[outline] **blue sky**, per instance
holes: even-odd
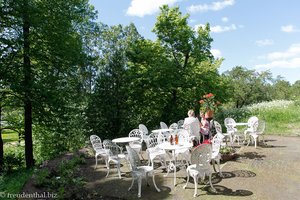
[[[219,70],[221,73],[236,66],[241,66],[259,71],[263,71],[270,70],[274,78],[279,75],[286,80],[293,84],[296,80],[300,80],[300,1],[298,0],[193,0],[90,0],[90,4],[94,5],[99,14],[97,20],[109,25],[115,25],[119,24],[126,25],[133,22],[141,35],[148,39],[155,40],[156,36],[152,32],[159,10],[159,6],[166,3],[170,6],[179,6],[180,10],[183,14],[190,13],[189,21],[190,27],[195,27],[200,26],[206,23],[210,23],[211,29],[211,35],[214,40],[212,44],[212,51],[215,57],[221,57],[225,58]]]

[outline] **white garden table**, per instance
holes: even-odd
[[[158,146],[159,148],[164,150],[167,151],[172,151],[172,156],[171,160],[173,160],[169,162],[168,169],[168,173],[164,176],[167,176],[168,175],[170,170],[174,170],[174,186],[176,186],[176,161],[175,150],[183,149],[185,148],[189,148],[193,146],[193,144],[191,143],[182,143],[175,145],[176,144],[171,145],[170,142],[164,142],[160,144],[158,144]]]

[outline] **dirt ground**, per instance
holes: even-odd
[[[228,161],[221,166],[224,177],[220,177],[217,173],[213,174],[212,182],[217,192],[212,191],[209,185],[206,186],[207,180],[198,184],[198,198],[209,200],[235,199],[252,200],[256,199],[261,200],[287,200],[299,199],[300,195],[300,137],[265,136],[265,144],[260,144],[255,150],[254,146],[243,146],[238,149],[238,158],[233,161]],[[86,183],[83,189],[83,193],[84,199],[137,199],[137,184],[136,182],[131,191],[127,191],[132,181],[131,176],[127,163],[123,164],[121,169],[123,178],[119,179],[116,168],[112,166],[109,177],[106,178],[106,169],[104,163],[100,162],[97,169],[94,169],[95,161],[94,157],[88,157],[85,164],[81,166],[80,175],[84,177]],[[165,178],[166,170],[157,163],[155,166],[156,178],[156,184],[162,191],[157,193],[150,179],[148,187],[143,179],[142,190],[142,197],[139,199],[181,199],[193,199],[194,187],[193,179],[191,178],[187,188],[182,189],[186,182],[186,173],[183,167],[177,170],[177,185],[173,186],[173,171]],[[30,193],[37,191],[29,182],[24,186],[23,192]]]

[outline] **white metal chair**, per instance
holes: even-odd
[[[141,192],[142,178],[146,178],[147,184],[148,186],[148,176],[152,176],[152,178],[153,184],[158,192],[160,192],[160,190],[157,186],[155,182],[155,175],[154,170],[152,166],[142,166],[138,155],[135,150],[134,150],[129,146],[127,144],[126,149],[128,153],[128,159],[130,163],[131,168],[132,180],[131,186],[129,187],[128,191],[131,190],[135,180],[139,181],[138,182],[138,198],[142,197],[141,196]]]
[[[254,130],[253,132],[249,133],[249,135],[250,137],[247,145],[249,145],[251,139],[252,137],[255,145],[255,149],[257,146],[258,141],[260,135],[261,136],[263,137],[264,129],[265,131],[265,121],[261,120],[259,120],[255,122],[253,126]],[[263,138],[263,142],[264,142],[264,138]]]
[[[224,143],[223,140],[226,139],[227,136],[230,137],[229,135],[225,134],[222,133],[222,127],[219,122],[215,121],[213,121],[216,131],[216,132],[217,133],[214,137],[217,135],[219,135],[216,137],[220,138],[221,138],[220,136],[222,136],[222,140],[221,141],[220,145],[223,146],[227,146],[227,143]]]
[[[91,135],[90,137],[90,141],[95,152],[95,162],[96,160],[95,169],[97,168],[98,159],[98,155],[99,156],[105,160],[105,163],[107,167],[107,158],[108,156],[105,150],[102,145],[102,142],[99,136],[95,135]]]
[[[107,139],[103,141],[103,146],[106,151],[107,155],[108,155],[107,164],[107,174],[106,176],[107,178],[110,172],[110,164],[111,162],[117,165],[118,174],[120,179],[121,179],[120,164],[122,160],[126,160],[126,158],[125,154],[122,153],[122,148],[118,146],[118,145],[114,143],[110,140]]]
[[[235,120],[232,118],[225,118],[224,123],[225,126],[227,131],[227,135],[230,135],[231,143],[232,145],[236,139],[237,141],[239,146],[239,141],[240,139],[237,129],[235,128],[236,124]]]
[[[215,162],[217,163],[219,175],[222,177],[223,177],[223,175],[221,171],[220,164],[221,157],[220,150],[222,142],[225,136],[222,134],[220,133],[218,133],[213,137],[212,142],[212,155],[211,157],[214,170],[215,168]]]
[[[176,123],[172,123],[169,127],[169,129],[173,129],[174,130],[178,129],[178,124]]]
[[[249,118],[247,124],[248,122],[247,128],[244,132],[244,142],[247,138],[247,134],[249,134],[253,132],[254,132],[254,125],[256,121],[257,123],[258,119],[256,116],[253,116]]]
[[[142,140],[146,143],[148,139],[149,135],[149,132],[147,128],[144,124],[139,124],[139,129],[142,133]]]
[[[140,140],[132,142],[129,143],[129,146],[139,153],[141,156],[142,158],[142,144],[143,132],[138,129],[135,129],[131,130],[128,136],[131,137],[136,137],[140,138]]]
[[[177,129],[174,134],[176,135],[177,133],[178,137],[178,142],[179,144],[184,143],[190,143],[190,137],[188,131],[184,129]],[[175,150],[175,154],[176,158],[183,157],[182,161],[184,159],[187,165],[189,164],[190,160],[190,153],[189,148],[185,148],[181,149]]]
[[[202,144],[193,149],[193,150],[191,154],[191,165],[187,167],[186,172],[187,170],[187,181],[184,187],[183,188],[185,189],[189,181],[189,176],[193,177],[194,181],[195,188],[194,191],[194,197],[196,197],[197,196],[198,180],[200,177],[204,180],[205,176],[209,176],[209,183],[213,190],[215,190],[212,184],[211,180],[212,172],[210,164],[212,151],[211,149],[211,145],[209,144]]]
[[[184,120],[180,120],[177,122],[178,128],[179,129],[183,128]]]
[[[164,150],[160,149],[157,145],[162,143],[165,141],[165,137],[160,133],[151,133],[149,136],[149,138],[146,144],[147,146],[146,152],[148,156],[148,165],[152,164],[151,165],[153,168],[154,166],[154,160],[157,158],[159,158],[162,163],[162,160],[165,167],[166,165],[166,154]]]
[[[160,122],[160,125],[161,129],[168,129],[169,128],[165,122]]]
[[[169,128],[165,122],[160,122],[160,128],[163,129],[169,129]],[[166,132],[162,132],[163,135],[167,138],[172,134],[168,131]]]

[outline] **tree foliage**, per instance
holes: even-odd
[[[1,16],[5,20],[1,21],[1,37],[3,42],[1,48],[1,81],[17,95],[22,99],[25,112],[25,130],[26,154],[27,166],[32,166],[32,145],[31,134],[32,126],[34,129],[36,146],[39,152],[48,151],[44,144],[51,147],[52,156],[58,153],[76,146],[74,142],[78,143],[84,139],[74,141],[76,137],[82,135],[81,130],[80,121],[83,119],[82,114],[83,97],[85,96],[82,85],[82,74],[86,70],[84,64],[88,59],[83,48],[83,38],[80,32],[94,15],[89,5],[87,0],[79,0],[66,1],[60,0],[46,1],[24,0],[10,1],[12,0],[4,0],[1,4]]]

